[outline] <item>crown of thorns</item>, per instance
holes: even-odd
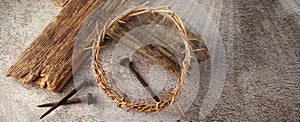
[[[103,29],[98,32],[98,39],[94,42],[92,50],[92,69],[98,83],[98,85],[105,93],[108,97],[112,99],[115,104],[119,107],[126,108],[129,110],[135,110],[138,112],[157,112],[161,110],[166,107],[171,107],[183,84],[183,80],[187,74],[190,63],[190,50],[186,30],[181,19],[178,14],[171,10],[167,7],[150,7],[143,5],[140,6],[132,7],[122,13],[118,16],[112,19],[109,23],[105,24]],[[159,14],[171,20],[175,27],[175,30],[180,34],[183,44],[185,45],[184,58],[181,63],[182,63],[182,68],[177,82],[177,86],[169,93],[168,93],[166,98],[158,102],[153,102],[148,104],[146,103],[135,103],[121,96],[115,91],[110,88],[106,79],[104,70],[102,69],[98,60],[100,55],[101,49],[105,36],[106,32],[110,29],[117,23],[121,21],[126,17],[138,16],[142,14],[148,13],[149,12]]]

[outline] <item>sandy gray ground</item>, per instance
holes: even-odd
[[[220,0],[197,0],[207,11],[214,21],[219,29],[226,49],[227,67],[226,81],[224,87],[221,97],[213,110],[203,121],[210,121],[216,120],[225,121],[300,121],[300,6],[300,2],[297,0],[231,0],[218,1]],[[0,87],[0,121],[37,121],[40,115],[48,109],[38,109],[35,106],[46,101],[55,101],[62,97],[74,85],[69,83],[62,93],[54,93],[43,90],[36,86],[19,84],[16,79],[5,77],[5,73],[8,68],[17,57],[22,52],[61,9],[47,0],[2,0],[0,3],[0,50],[1,68]],[[84,107],[80,105],[62,107],[43,120],[48,121],[94,121],[99,119],[88,115]],[[200,84],[199,95],[187,113],[188,117],[191,121],[199,121],[199,109],[203,101],[203,97],[206,93],[208,83],[204,82]],[[209,62],[199,66],[205,71],[208,67]],[[202,75],[203,81],[208,81],[206,77]]]

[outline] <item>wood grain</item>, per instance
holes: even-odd
[[[123,18],[122,22],[118,23],[110,29],[107,33],[109,36],[116,40],[120,40],[122,37],[122,42],[132,49],[136,51],[141,54],[154,63],[161,65],[165,69],[174,75],[179,76],[181,69],[177,57],[179,57],[184,50],[184,48],[180,47],[179,44],[181,41],[179,34],[175,30],[173,23],[170,19],[165,19],[162,15],[158,14],[153,15],[153,13],[146,13],[138,16]],[[204,42],[200,36],[192,32],[191,29],[187,29],[189,39],[190,38],[196,39],[189,41],[190,46],[195,50],[200,48],[204,50],[199,51],[195,51],[195,57],[200,61],[207,61],[210,57],[207,48]],[[143,45],[149,43],[150,40],[153,43],[158,43],[154,45],[143,46],[141,49],[138,45]],[[127,33],[133,30],[138,32],[128,34],[130,33]],[[126,33],[128,38],[123,38]],[[149,27],[140,27],[145,25]],[[176,41],[177,45],[173,45]],[[156,26],[160,24],[162,26]]]
[[[79,29],[88,15],[94,10],[94,8],[100,4],[106,2],[103,0],[70,0],[62,10],[52,21],[39,35],[33,42],[19,57],[7,71],[6,76],[10,76],[14,77],[19,78],[19,82],[23,83],[27,83],[34,82],[44,88],[48,90],[55,91],[60,91],[67,82],[72,76],[72,55],[73,51],[74,39]],[[120,6],[125,2],[122,0],[120,1],[113,1],[109,2],[109,7],[105,8],[112,9],[117,9],[116,6]]]

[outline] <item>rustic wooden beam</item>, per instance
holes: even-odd
[[[24,83],[36,82],[38,84],[43,88],[53,91],[60,91],[66,83],[72,76],[72,56],[74,41],[75,36],[76,36],[79,29],[85,20],[95,8],[95,7],[99,7],[100,4],[111,11],[118,9],[123,4],[125,0],[114,0],[107,2],[104,0],[70,0],[65,6],[62,10],[49,24],[39,35],[33,42],[19,57],[7,71],[6,76],[10,76],[14,77],[19,78],[19,82]],[[103,13],[106,14],[112,14],[110,13]]]
[[[178,43],[174,45],[175,42],[181,42],[179,34],[176,32],[172,21],[159,14],[154,14],[149,12],[138,16],[128,17],[122,19],[122,22],[116,24],[106,33],[111,37],[116,40],[120,40],[125,34],[129,35],[128,33],[134,29],[138,33],[130,33],[130,34],[129,38],[123,38],[122,43],[123,43],[132,49],[137,50],[137,52],[141,54],[154,63],[161,65],[165,69],[171,73],[178,76],[180,75],[180,68],[178,60],[175,55],[176,53],[181,55],[185,48],[180,47]],[[208,50],[205,44],[200,35],[193,33],[191,29],[187,29],[188,37],[194,39],[188,42],[193,50],[202,49],[202,50],[194,52],[195,58],[202,62],[208,60],[210,57]],[[140,48],[137,44],[146,44],[150,40],[158,44],[154,45],[150,45]],[[142,26],[147,24],[148,26],[141,29],[137,28]],[[158,27],[154,25],[163,25]],[[166,45],[168,47],[162,47]],[[144,35],[142,37],[139,35]],[[179,55],[176,56],[179,57]]]

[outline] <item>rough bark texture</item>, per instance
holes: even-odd
[[[8,70],[5,76],[10,76],[14,77],[19,78],[19,82],[23,83],[27,83],[34,82],[42,87],[52,91],[60,91],[66,83],[72,76],[72,53],[73,49],[74,39],[77,34],[77,32],[86,18],[94,9],[100,3],[105,1],[101,0],[96,0],[92,1],[88,0],[73,0],[68,2],[64,8],[40,34],[33,42],[21,55]],[[116,8],[113,6],[118,6],[123,1],[117,2],[110,2],[111,10]]]

